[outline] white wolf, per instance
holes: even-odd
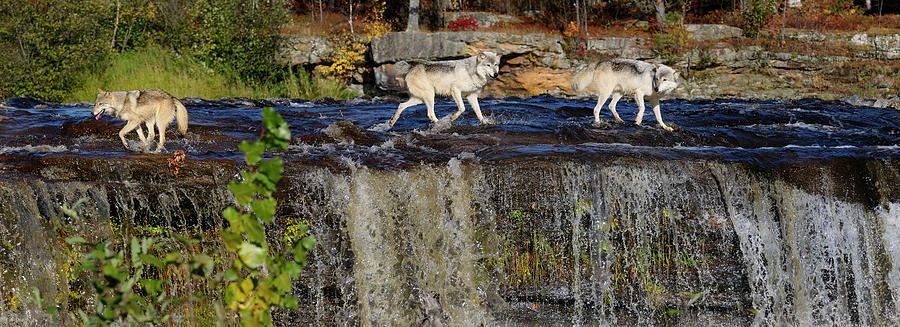
[[[456,119],[466,110],[461,98],[464,94],[481,124],[488,124],[481,112],[477,99],[484,86],[488,83],[491,78],[496,78],[499,72],[500,57],[492,52],[482,52],[474,56],[462,59],[444,61],[426,62],[413,66],[406,75],[405,80],[410,96],[409,100],[400,104],[395,114],[389,123],[391,127],[395,124],[403,110],[411,106],[425,103],[427,108],[427,117],[434,122],[439,122],[434,112],[434,95],[451,95],[458,107],[458,111],[451,115],[450,122]]]
[[[130,148],[125,139],[125,135],[136,128],[139,137],[144,144],[144,151],[148,150],[149,140],[154,139],[154,125],[159,129],[159,140],[158,145],[154,152],[158,153],[162,148],[165,142],[165,129],[177,116],[178,128],[182,135],[186,134],[188,126],[188,113],[183,104],[176,98],[161,90],[153,89],[130,91],[104,91],[98,87],[98,93],[92,113],[97,120],[104,112],[128,122],[118,134],[126,149]],[[146,140],[140,127],[140,123],[145,123],[148,130],[148,136]]]
[[[575,91],[587,90],[598,92],[598,102],[593,111],[595,123],[600,121],[599,116],[602,106],[611,95],[612,97],[608,106],[616,121],[623,122],[616,111],[615,107],[618,100],[624,95],[632,95],[639,108],[634,124],[640,125],[642,120],[645,108],[644,99],[648,99],[653,107],[653,111],[659,126],[668,131],[674,130],[665,124],[661,117],[659,102],[661,98],[667,95],[677,88],[679,72],[666,65],[657,65],[637,60],[617,58],[583,65],[577,68],[572,78],[572,86]]]

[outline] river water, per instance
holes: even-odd
[[[900,111],[812,99],[775,101],[735,100],[667,100],[662,103],[663,119],[676,130],[670,133],[658,128],[651,112],[635,127],[636,104],[622,101],[617,108],[625,123],[615,123],[605,108],[599,125],[590,123],[594,101],[540,96],[531,98],[481,99],[482,110],[494,124],[481,126],[470,110],[455,122],[430,123],[422,105],[407,109],[393,129],[386,126],[400,99],[391,97],[330,100],[183,99],[191,115],[186,138],[169,129],[164,154],[125,151],[116,134],[125,123],[109,117],[93,120],[89,104],[48,104],[22,97],[9,101],[0,121],[0,197],[4,198],[0,236],[13,242],[0,250],[1,285],[11,294],[32,288],[65,290],[66,282],[41,279],[60,267],[60,250],[41,238],[52,238],[44,222],[59,213],[58,206],[84,196],[92,199],[84,213],[102,223],[111,217],[145,223],[149,216],[178,228],[222,226],[218,212],[232,201],[225,187],[242,165],[237,143],[260,136],[260,107],[272,106],[289,122],[294,140],[287,151],[273,153],[287,160],[279,214],[309,220],[320,241],[295,289],[305,307],[275,314],[279,322],[337,325],[571,326],[713,325],[718,326],[894,326],[900,321]],[[185,151],[187,160],[181,176],[174,179],[164,163],[176,149]],[[438,118],[456,111],[452,100],[437,102]],[[0,320],[15,321],[23,316],[8,307],[0,312]],[[134,132],[127,137],[133,148],[141,147]]]

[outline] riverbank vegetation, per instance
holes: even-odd
[[[120,1],[78,0],[63,2],[44,0],[27,1],[16,0],[0,3],[0,47],[11,51],[0,52],[0,100],[19,95],[35,96],[52,101],[93,101],[97,87],[114,90],[161,88],[179,97],[194,96],[213,98],[226,96],[316,98],[324,96],[345,98],[355,95],[339,82],[312,75],[303,68],[298,69],[276,62],[281,36],[279,27],[287,22],[289,11],[284,0],[262,0],[249,3],[233,0],[187,2],[128,0]]]
[[[347,90],[349,83],[372,84],[365,62],[367,40],[386,32],[406,30],[410,2],[371,0],[354,1],[338,0],[217,0],[189,2],[173,0],[74,0],[63,2],[45,0],[13,0],[0,3],[0,72],[0,100],[23,94],[53,101],[93,101],[96,87],[114,90],[161,88],[179,97],[197,96],[210,99],[227,96],[313,98],[324,97],[345,98],[357,95]],[[542,33],[570,38],[573,45],[592,36],[646,36],[655,41],[650,46],[669,52],[685,52],[705,45],[686,42],[683,24],[712,23],[741,27],[747,37],[741,42],[783,48],[791,44],[785,33],[795,28],[822,32],[886,34],[900,32],[900,16],[895,14],[900,6],[881,0],[741,0],[725,1],[703,0],[547,0],[543,1],[515,0],[450,1],[419,0],[420,31],[474,30],[513,33]],[[348,51],[333,53],[322,68],[291,66],[277,60],[285,35],[329,36],[346,42]],[[507,15],[513,19],[479,27],[475,21],[464,16],[448,22],[453,11],[473,12],[484,11]],[[818,51],[811,48],[798,48],[797,53]]]

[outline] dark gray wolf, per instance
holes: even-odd
[[[144,142],[144,151],[148,150],[149,141],[153,139],[155,135],[154,126],[159,129],[159,141],[154,153],[158,153],[162,148],[165,142],[165,130],[172,120],[177,118],[179,132],[185,136],[188,126],[188,113],[183,104],[177,99],[164,91],[156,89],[150,89],[131,91],[104,91],[98,87],[98,93],[92,113],[96,120],[105,112],[127,122],[123,129],[118,133],[125,148],[129,150],[129,146],[125,139],[125,135],[136,128],[141,141]],[[148,130],[148,138],[144,138],[140,123],[145,123]]]
[[[595,62],[578,67],[572,77],[572,86],[575,91],[580,91],[587,89],[598,93],[598,102],[594,109],[594,122],[600,122],[599,114],[603,105],[610,96],[612,96],[609,107],[616,121],[623,122],[616,111],[615,107],[618,100],[624,95],[632,95],[637,103],[639,110],[636,117],[635,124],[640,125],[645,111],[644,98],[648,99],[652,105],[654,114],[660,127],[668,131],[674,130],[663,122],[660,111],[659,100],[677,88],[679,73],[669,66],[649,63],[637,60],[616,58],[599,62]]]
[[[496,78],[499,72],[500,57],[492,52],[482,52],[474,56],[462,59],[444,61],[426,62],[413,66],[406,75],[405,82],[410,95],[410,99],[400,104],[395,114],[389,123],[391,127],[395,124],[403,110],[411,106],[425,103],[427,108],[427,117],[435,123],[439,121],[434,112],[434,95],[452,96],[459,109],[449,117],[451,122],[459,117],[466,110],[461,98],[465,95],[477,117],[482,124],[488,124],[481,112],[477,99],[483,88],[492,78]]]

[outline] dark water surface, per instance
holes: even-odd
[[[556,155],[568,157],[622,155],[667,158],[700,158],[748,162],[755,165],[766,166],[831,158],[885,158],[900,155],[900,111],[894,109],[853,106],[840,102],[811,99],[776,101],[728,100],[669,100],[662,103],[663,119],[677,129],[669,134],[658,127],[649,108],[640,127],[633,124],[637,109],[632,101],[621,103],[618,110],[626,123],[615,123],[606,107],[601,113],[602,123],[596,126],[590,123],[594,101],[539,96],[531,98],[481,99],[482,109],[494,125],[480,126],[470,109],[449,126],[445,117],[455,110],[455,103],[446,99],[437,103],[436,110],[443,123],[433,124],[426,118],[424,105],[407,109],[394,128],[388,129],[385,123],[393,114],[400,98],[358,98],[344,101],[266,100],[229,99],[206,101],[194,98],[184,99],[191,117],[188,137],[176,136],[174,124],[169,126],[165,152],[183,149],[191,159],[237,159],[236,143],[259,136],[261,121],[258,107],[273,106],[290,124],[295,142],[285,156],[302,160],[333,162],[339,157],[374,167],[391,167],[446,160],[467,152],[480,159]],[[23,107],[37,106],[46,108],[15,108],[2,113],[10,119],[0,120],[0,155],[15,156],[30,152],[63,153],[68,156],[125,156],[138,155],[122,147],[116,134],[125,122],[105,115],[98,122],[91,118],[89,104],[59,105],[13,100],[7,105]],[[135,148],[140,148],[135,132],[125,136]]]
[[[272,106],[289,122],[294,140],[287,151],[273,153],[285,159],[285,175],[279,183],[279,213],[269,238],[285,234],[284,216],[308,220],[319,241],[294,289],[302,308],[275,312],[279,325],[372,326],[479,326],[900,326],[900,127],[900,111],[812,99],[775,101],[735,100],[669,100],[662,103],[663,119],[675,132],[659,129],[649,108],[641,126],[634,126],[635,103],[622,101],[617,108],[625,123],[615,123],[606,107],[597,126],[590,124],[595,100],[542,97],[480,100],[484,114],[496,124],[481,126],[470,109],[456,122],[431,124],[422,105],[407,109],[393,129],[386,126],[402,98],[363,98],[342,101],[316,100],[183,99],[191,116],[188,134],[184,138],[170,125],[164,154],[147,154],[124,149],[117,135],[126,122],[107,116],[94,121],[89,103],[60,106],[22,97],[9,101],[0,118],[0,241],[0,296],[29,293],[36,287],[44,294],[67,294],[70,284],[58,273],[73,264],[50,221],[62,216],[60,206],[88,198],[80,210],[99,235],[109,234],[111,216],[126,225],[172,226],[176,229],[210,229],[224,226],[220,211],[235,202],[226,187],[243,165],[238,143],[261,136],[261,107]],[[16,313],[0,305],[0,325],[34,321],[44,313],[33,307]],[[166,161],[179,149],[188,155],[180,176],[174,177]],[[438,118],[455,112],[455,104],[446,98],[436,104]],[[141,148],[134,131],[126,136],[132,148]]]

